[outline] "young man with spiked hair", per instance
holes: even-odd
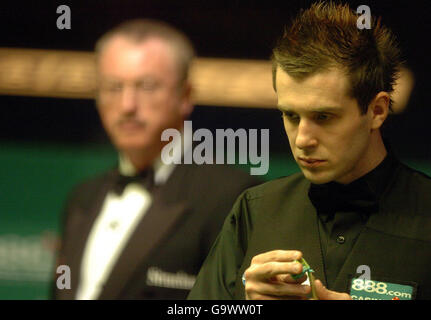
[[[196,283],[189,296],[190,299],[313,299],[331,300],[352,299],[431,299],[431,280],[428,269],[431,259],[431,178],[400,163],[382,138],[381,128],[391,109],[391,95],[400,65],[400,53],[393,34],[376,19],[372,19],[371,29],[359,29],[357,25],[358,15],[346,5],[319,2],[300,12],[287,28],[273,51],[273,83],[292,153],[302,172],[249,189],[237,200],[200,272]]]

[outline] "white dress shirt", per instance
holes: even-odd
[[[81,268],[81,275],[76,297],[76,299],[83,300],[97,299],[101,292],[102,288],[130,237],[137,226],[146,213],[152,202],[151,194],[141,185],[137,183],[130,183],[125,188],[122,195],[118,195],[112,191],[108,192],[101,209],[100,213],[96,219],[90,233],[85,248]],[[165,183],[174,169],[174,164],[165,164],[159,159],[152,165],[155,172],[154,178],[156,186]],[[119,170],[122,175],[135,175],[136,171],[132,164],[126,156],[120,154],[119,159]],[[180,142],[173,148],[182,148]],[[184,149],[190,149],[187,144]]]

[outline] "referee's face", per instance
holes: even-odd
[[[162,146],[161,135],[166,128],[180,128],[191,109],[191,105],[188,92],[180,84],[174,49],[165,41],[154,37],[141,42],[135,42],[122,36],[116,36],[108,42],[100,55],[98,63],[99,89],[97,106],[103,124],[115,146],[120,150],[126,153],[136,153],[151,154],[160,151]]]
[[[373,168],[373,151],[370,146],[371,136],[375,128],[375,122],[370,111],[365,114],[361,114],[356,100],[347,95],[348,89],[348,79],[338,68],[312,75],[302,80],[292,78],[279,67],[277,71],[276,84],[279,108],[282,112],[284,125],[294,157],[306,178],[312,182],[318,184],[334,181],[345,184],[349,183],[365,174]]]

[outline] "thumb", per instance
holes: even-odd
[[[314,284],[315,284],[316,293],[317,295],[319,300],[352,300],[349,294],[345,293],[341,293],[327,289],[322,283],[320,280],[315,280]]]

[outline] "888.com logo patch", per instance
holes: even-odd
[[[350,294],[353,300],[410,300],[414,299],[416,288],[415,284],[403,284],[379,281],[375,280],[370,280],[359,278],[352,278],[350,285]]]

